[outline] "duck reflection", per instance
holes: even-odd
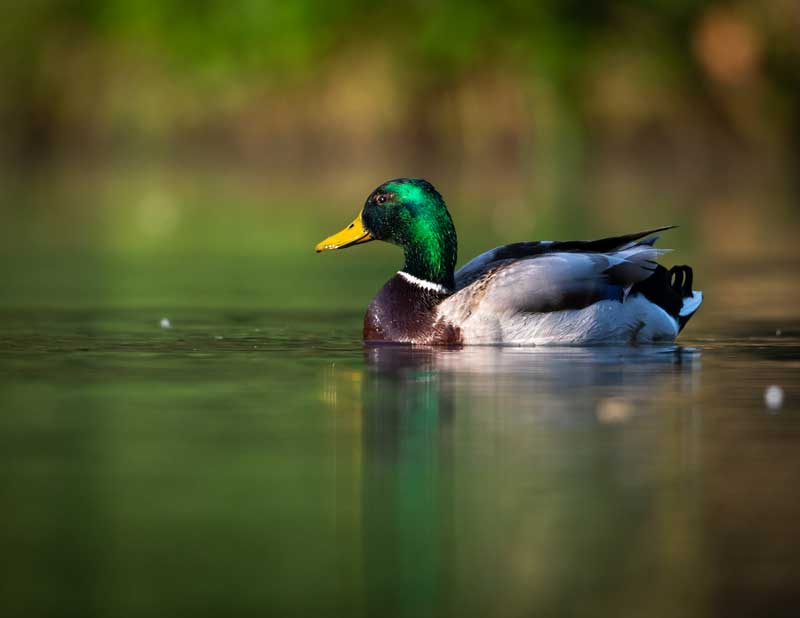
[[[555,536],[538,544],[544,556],[529,553],[543,526],[559,520],[567,536],[585,528],[573,513],[563,512],[566,503],[580,504],[600,488],[614,485],[619,468],[603,434],[569,431],[627,422],[696,387],[700,365],[699,352],[675,346],[640,348],[523,348],[479,347],[456,349],[379,345],[365,348],[366,367],[362,392],[362,529],[368,614],[421,615],[448,612],[497,614],[497,607],[475,608],[502,590],[511,613],[554,609],[549,600],[532,601],[534,582],[550,581],[537,565],[565,551],[582,565],[581,553],[588,549],[601,559],[619,550],[613,544],[623,532],[612,519],[598,517],[588,529],[599,532],[587,544]],[[568,576],[548,586],[549,594],[563,586],[564,595],[574,593]]]
[[[407,412],[435,407],[437,419],[451,421],[456,405],[464,404],[473,412],[501,411],[513,414],[534,413],[539,419],[548,418],[560,423],[580,421],[589,422],[620,420],[619,414],[607,414],[609,401],[632,414],[662,388],[684,392],[695,388],[699,379],[700,355],[698,350],[676,346],[653,347],[555,348],[473,347],[458,349],[392,346],[369,346],[365,351],[368,369],[369,399],[365,401],[365,410],[387,411],[401,407]]]
[[[385,615],[389,607],[394,614],[422,616],[434,613],[439,592],[444,586],[445,559],[447,555],[448,523],[452,518],[450,493],[451,449],[447,446],[448,428],[452,423],[455,400],[452,383],[437,369],[432,351],[393,346],[366,349],[368,369],[362,393],[363,427],[363,540],[368,610],[367,615]]]

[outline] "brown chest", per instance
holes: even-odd
[[[457,327],[446,322],[437,316],[436,307],[448,294],[418,286],[399,274],[386,283],[369,306],[365,315],[363,336],[365,341],[382,341],[437,345],[451,345],[461,343],[461,333]]]

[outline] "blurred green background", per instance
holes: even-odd
[[[658,147],[667,157],[679,150],[702,159],[707,147],[780,157],[800,150],[800,9],[794,1],[733,2],[698,0],[603,0],[591,3],[551,0],[539,2],[410,1],[387,4],[342,0],[183,2],[176,0],[42,0],[6,4],[2,29],[2,115],[10,127],[2,145],[7,155],[20,152],[36,157],[60,154],[107,159],[108,153],[200,157],[229,162],[238,157],[272,167],[311,162],[333,166],[344,157],[348,163],[448,160],[452,166],[483,161],[498,169],[514,168],[560,154],[547,147],[618,151],[633,155]]]
[[[792,269],[796,260],[798,164],[800,157],[800,6],[796,1],[728,2],[698,0],[491,2],[459,1],[375,3],[318,1],[37,0],[5,3],[0,31],[1,208],[6,303],[232,304],[363,307],[400,258],[391,248],[360,248],[355,255],[313,258],[312,244],[351,219],[372,187],[394,176],[423,176],[434,182],[447,199],[461,233],[461,261],[491,245],[523,239],[586,237],[674,223],[682,226],[665,241],[711,273],[732,274],[755,261]],[[782,292],[766,305],[788,303]]]

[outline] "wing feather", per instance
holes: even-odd
[[[472,259],[455,273],[455,289],[460,290],[473,283],[487,273],[514,262],[553,253],[607,253],[623,251],[641,245],[653,245],[658,237],[652,235],[676,226],[664,226],[658,228],[626,235],[586,241],[538,241],[514,243],[497,247],[483,253]]]
[[[441,303],[440,312],[452,319],[462,320],[474,313],[539,313],[582,308],[601,300],[615,299],[622,302],[633,285],[648,278],[656,268],[655,259],[667,251],[652,247],[650,243],[637,243],[622,250],[610,253],[576,252],[545,253],[518,260],[494,260],[477,278]]]

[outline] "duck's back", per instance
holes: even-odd
[[[443,301],[436,310],[439,318],[459,329],[462,343],[473,344],[499,343],[523,345],[621,343],[643,343],[673,340],[700,304],[703,295],[693,291],[691,269],[684,266],[667,270],[654,261],[663,251],[653,248],[656,238],[638,241],[646,232],[612,239],[563,243],[521,243],[496,248],[474,259],[456,273],[457,292]]]

